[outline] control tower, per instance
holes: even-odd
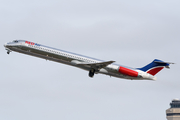
[[[167,120],[180,120],[180,100],[178,99],[173,99],[171,103],[170,104],[171,107],[170,108],[166,110],[166,116]]]

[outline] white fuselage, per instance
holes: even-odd
[[[17,40],[12,42],[7,43],[4,45],[6,49],[8,52],[15,51],[21,53],[27,54],[32,56],[39,57],[44,59],[53,61],[69,65],[73,66],[89,71],[93,68],[95,71],[95,73],[100,73],[120,78],[140,80],[144,79],[151,80],[155,80],[155,77],[147,73],[137,69],[126,67],[121,65],[113,64],[106,63],[106,61],[104,61],[81,55],[73,53],[58,49],[53,48],[35,43],[27,41],[21,40]],[[102,62],[102,67],[101,65]]]

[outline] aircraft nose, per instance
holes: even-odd
[[[7,43],[5,43],[4,46],[5,48],[7,45]]]
[[[7,47],[11,46],[11,43],[6,43],[5,42],[4,47],[8,48]]]

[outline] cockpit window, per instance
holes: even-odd
[[[16,40],[12,41],[17,43],[19,41]]]

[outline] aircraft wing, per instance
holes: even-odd
[[[105,67],[109,65],[110,64],[114,63],[116,61],[108,61],[106,62],[92,63],[80,63],[76,65],[78,65],[88,67],[93,68],[97,70],[101,70],[100,69]]]

